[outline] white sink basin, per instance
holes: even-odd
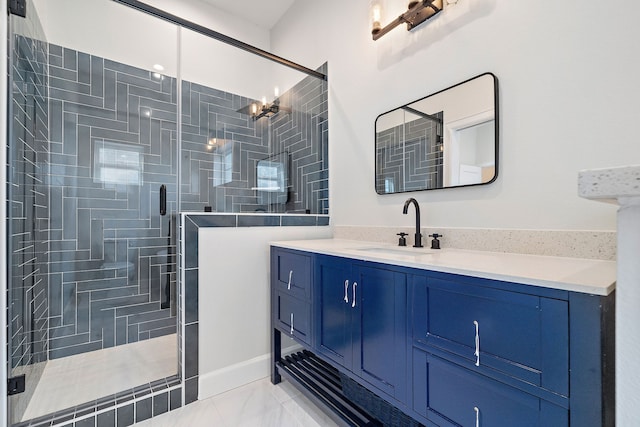
[[[406,248],[406,249],[383,247],[370,247],[364,248],[357,249],[358,251],[365,252],[373,254],[390,255],[415,256],[419,256],[430,255],[430,253],[426,252],[421,248]]]

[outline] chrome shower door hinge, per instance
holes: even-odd
[[[22,17],[26,17],[26,0],[8,0],[8,13]]]
[[[25,391],[26,383],[26,379],[25,374],[7,379],[7,393],[9,396],[21,393]]]

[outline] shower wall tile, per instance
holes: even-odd
[[[50,284],[52,298],[49,309],[54,318],[62,315],[62,326],[49,341],[51,359],[136,341],[175,332],[176,318],[169,306],[161,308],[160,285],[151,286],[165,274],[164,286],[175,286],[175,275],[171,276],[166,265],[176,262],[158,254],[173,253],[174,237],[168,237],[170,216],[159,217],[157,193],[161,183],[175,189],[167,193],[169,205],[176,209],[175,175],[176,119],[176,81],[167,77],[155,78],[151,72],[55,45],[49,45],[51,77],[50,104],[54,113],[50,117],[52,141],[62,143],[61,153],[50,154],[50,182],[54,185],[51,192],[50,245],[51,271],[65,273]],[[144,161],[128,170],[122,163],[100,164],[102,149],[111,149]],[[138,174],[137,181],[125,182],[102,178],[100,171],[103,167],[120,172]]]
[[[178,389],[170,391],[170,410],[179,409],[182,405],[182,390]]]
[[[96,417],[89,417],[91,418],[86,418],[80,421],[75,422],[74,427],[95,427],[96,423]]]
[[[115,414],[116,410],[110,410],[112,411],[105,412],[97,415],[96,420],[96,427],[116,427],[116,418]]]
[[[443,182],[443,156],[438,146],[438,127],[433,121],[422,118],[377,133],[378,145],[376,152],[376,188],[379,193],[384,193],[389,186],[393,186],[393,191],[408,191],[427,188],[442,188]],[[442,119],[442,112],[438,114]]]
[[[282,226],[317,226],[317,220],[315,216],[282,216]]]
[[[198,285],[199,287],[198,278],[198,268],[193,268],[185,271],[185,282],[183,286],[188,297],[185,300],[185,321],[187,324],[195,322],[198,320]],[[197,239],[193,239],[195,242],[197,245]]]
[[[198,397],[198,378],[194,377],[185,381],[185,400],[184,404],[186,405],[192,403],[196,401]]]
[[[198,332],[199,324],[196,318],[196,322],[189,324],[185,327],[185,349],[187,349],[185,352],[185,378],[188,380],[195,377],[197,384],[197,377],[199,372],[198,363],[198,351],[199,347],[198,342]]]
[[[257,121],[238,111],[256,101],[188,82],[183,82],[182,143],[183,172],[182,177],[183,207],[185,211],[203,211],[205,206],[211,206],[215,212],[294,212],[320,214],[328,214],[328,177],[327,86],[325,82],[309,76],[281,96],[282,111],[271,119],[263,118]],[[273,196],[251,189],[257,186],[256,174],[257,162],[283,152],[289,152],[289,192],[287,204],[277,203]],[[209,138],[216,138],[223,141],[215,146],[208,145]],[[230,168],[230,180],[224,174]],[[326,73],[326,63],[320,70]]]
[[[116,423],[117,427],[125,427],[134,424],[134,404],[130,404],[125,406],[117,408]]]
[[[153,398],[149,398],[136,402],[136,408],[135,421],[136,423],[144,421],[152,416],[153,406]]]
[[[266,226],[280,226],[281,219],[280,216],[260,215],[254,216],[238,216],[237,225],[239,227]],[[314,218],[314,226],[315,224],[315,216]]]
[[[168,401],[169,393],[163,393],[154,396],[153,401],[152,416],[156,416],[168,412],[169,408],[169,399]]]

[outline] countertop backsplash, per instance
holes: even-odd
[[[442,235],[439,239],[443,248],[452,248],[538,255],[543,255],[603,260],[616,260],[616,231],[550,230],[494,229],[466,228],[429,228],[423,227],[422,231],[424,247],[430,247],[431,238],[426,236],[435,233]],[[375,227],[353,226],[334,226],[334,238],[341,239],[358,240],[391,244],[399,242],[397,233],[403,232],[407,233],[407,246],[413,245],[414,227]]]

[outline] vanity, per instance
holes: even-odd
[[[395,247],[360,241],[328,239],[271,243],[271,297],[272,383],[277,384],[283,376],[326,410],[339,425],[392,425],[463,426],[614,426],[614,358],[615,262],[450,249],[435,250]],[[282,336],[292,337],[303,349],[292,355],[282,355]]]

